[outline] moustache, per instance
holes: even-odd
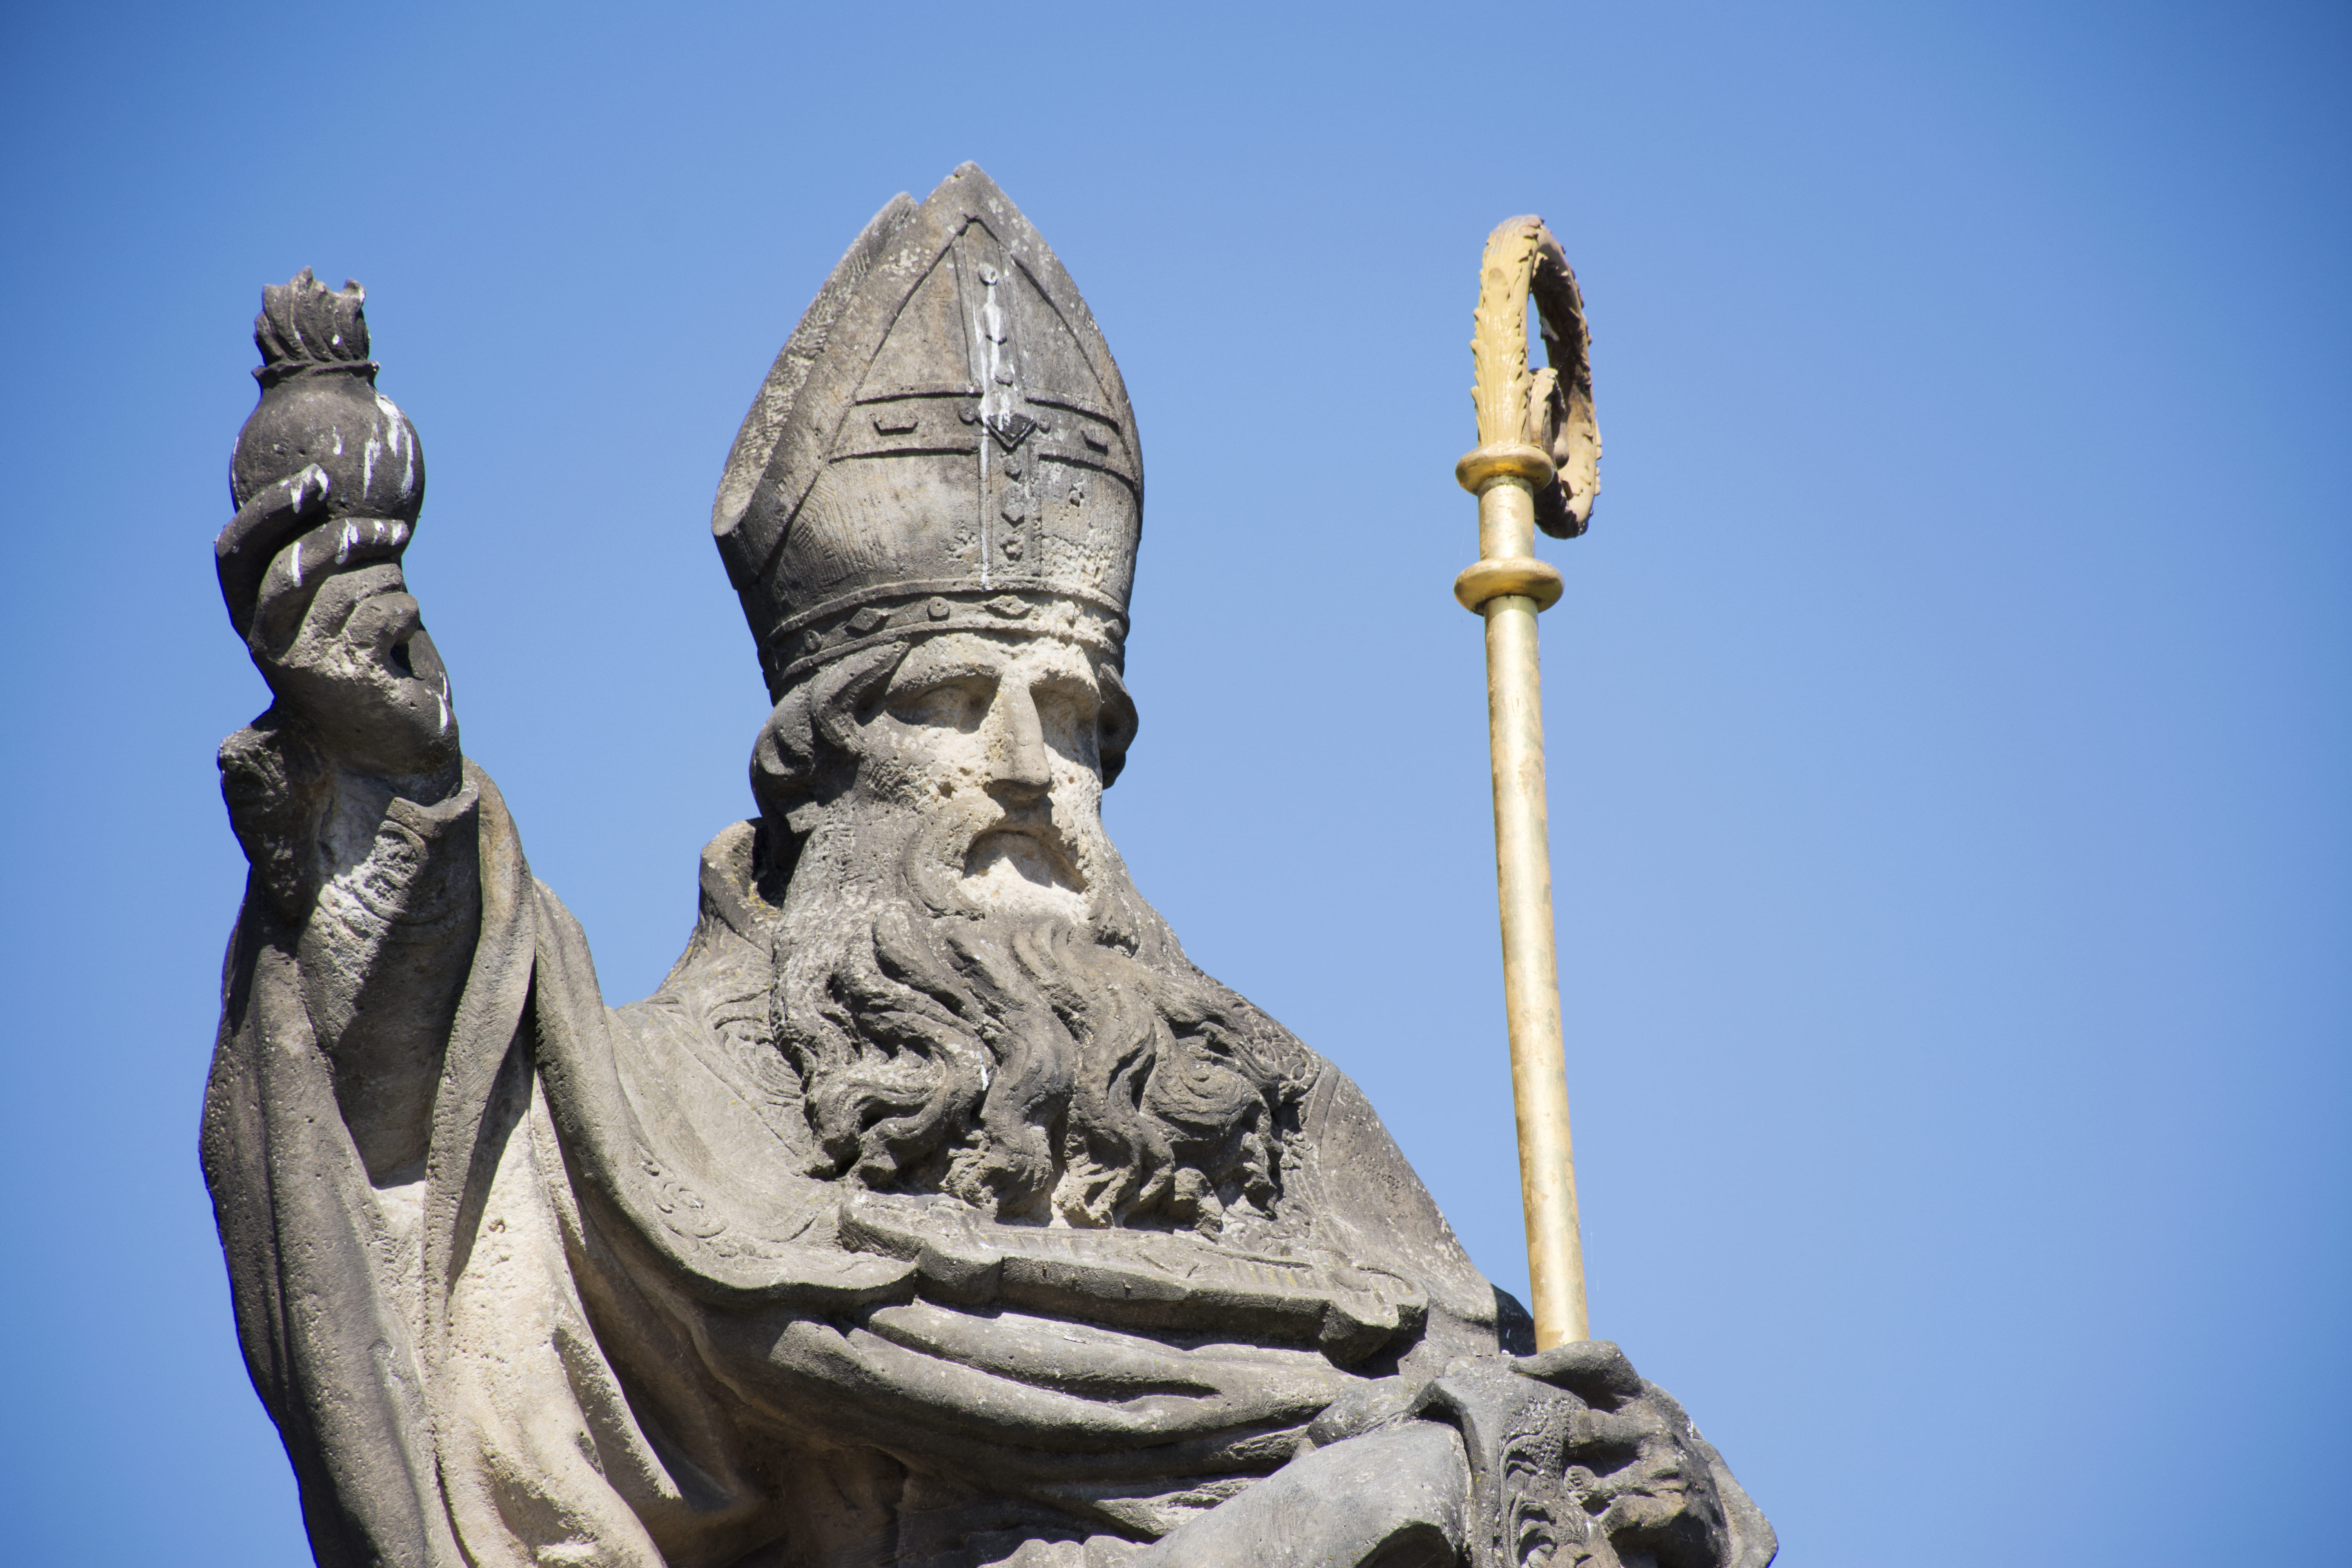
[[[904,880],[935,913],[986,914],[1012,897],[1045,897],[1058,916],[1090,929],[1101,923],[1102,911],[1094,895],[1108,845],[1098,827],[1066,823],[1056,816],[1049,798],[1018,801],[968,795],[939,801],[908,826],[900,861]]]

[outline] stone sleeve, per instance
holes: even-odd
[[[231,737],[220,751],[223,785],[231,820],[253,868],[254,920],[290,950],[311,1033],[331,1068],[339,1106],[372,1181],[382,1186],[413,1181],[420,1173],[443,1056],[479,931],[478,816],[482,788],[467,773],[433,800],[412,798],[403,784],[351,772],[323,760],[294,730],[264,721]]]
[[[201,1146],[248,1371],[284,1441],[301,1489],[306,1526],[321,1568],[464,1568],[440,1474],[434,1386],[446,1334],[446,1283],[465,1257],[502,1152],[485,1139],[496,1085],[529,1070],[516,1045],[533,967],[528,869],[488,778],[467,767],[436,789],[339,770],[268,715],[222,747],[223,795],[253,869],[224,973],[222,1016],[205,1100]]]

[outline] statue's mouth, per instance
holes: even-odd
[[[1025,889],[1050,889],[1083,896],[1088,888],[1058,829],[1049,821],[1024,821],[997,825],[977,835],[966,853],[963,870],[966,879],[1016,892]]]

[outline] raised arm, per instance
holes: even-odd
[[[472,952],[479,910],[475,820],[479,793],[466,779],[448,679],[401,570],[421,506],[424,470],[413,426],[374,387],[357,287],[328,291],[305,274],[269,291],[256,337],[264,353],[262,401],[240,437],[232,472],[237,512],[215,542],[215,564],[230,619],[276,698],[267,713],[223,744],[220,760],[230,817],[254,868],[246,917],[255,935],[291,954],[315,1039],[333,1066],[338,1101],[373,1182],[406,1180],[422,1160],[442,1051]]]

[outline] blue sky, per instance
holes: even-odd
[[[1,1126],[1,1560],[54,1564],[303,1563],[289,1472],[239,1363],[194,1146],[221,952],[243,875],[214,784],[213,748],[265,702],[210,580],[259,287],[305,266],[366,283],[383,388],[415,418],[432,471],[411,577],[456,679],[468,749],[502,784],[535,868],[585,921],[611,1001],[649,991],[684,942],[699,844],[749,807],[744,760],[764,709],[751,648],[705,532],[712,486],[763,369],[838,253],[877,206],[976,158],[1030,214],[1087,292],[1135,395],[1151,479],[1129,669],[1144,729],[1107,814],[1139,879],[1201,961],[1360,1079],[1487,1271],[1524,1288],[1495,934],[1478,629],[1447,593],[1475,537],[1450,466],[1472,440],[1466,342],[1479,241],[1509,213],[1547,216],[1584,280],[1607,459],[1593,532],[1547,550],[1569,581],[1544,629],[1560,956],[1596,1327],[1683,1398],[1780,1527],[1790,1568],[2329,1561],[2346,1439],[2347,1024],[2352,1024],[2352,16],[2286,5],[1566,5],[1535,17],[1439,6],[972,7],[11,7],[0,28],[0,472],[6,473],[3,957],[16,1008]]]

